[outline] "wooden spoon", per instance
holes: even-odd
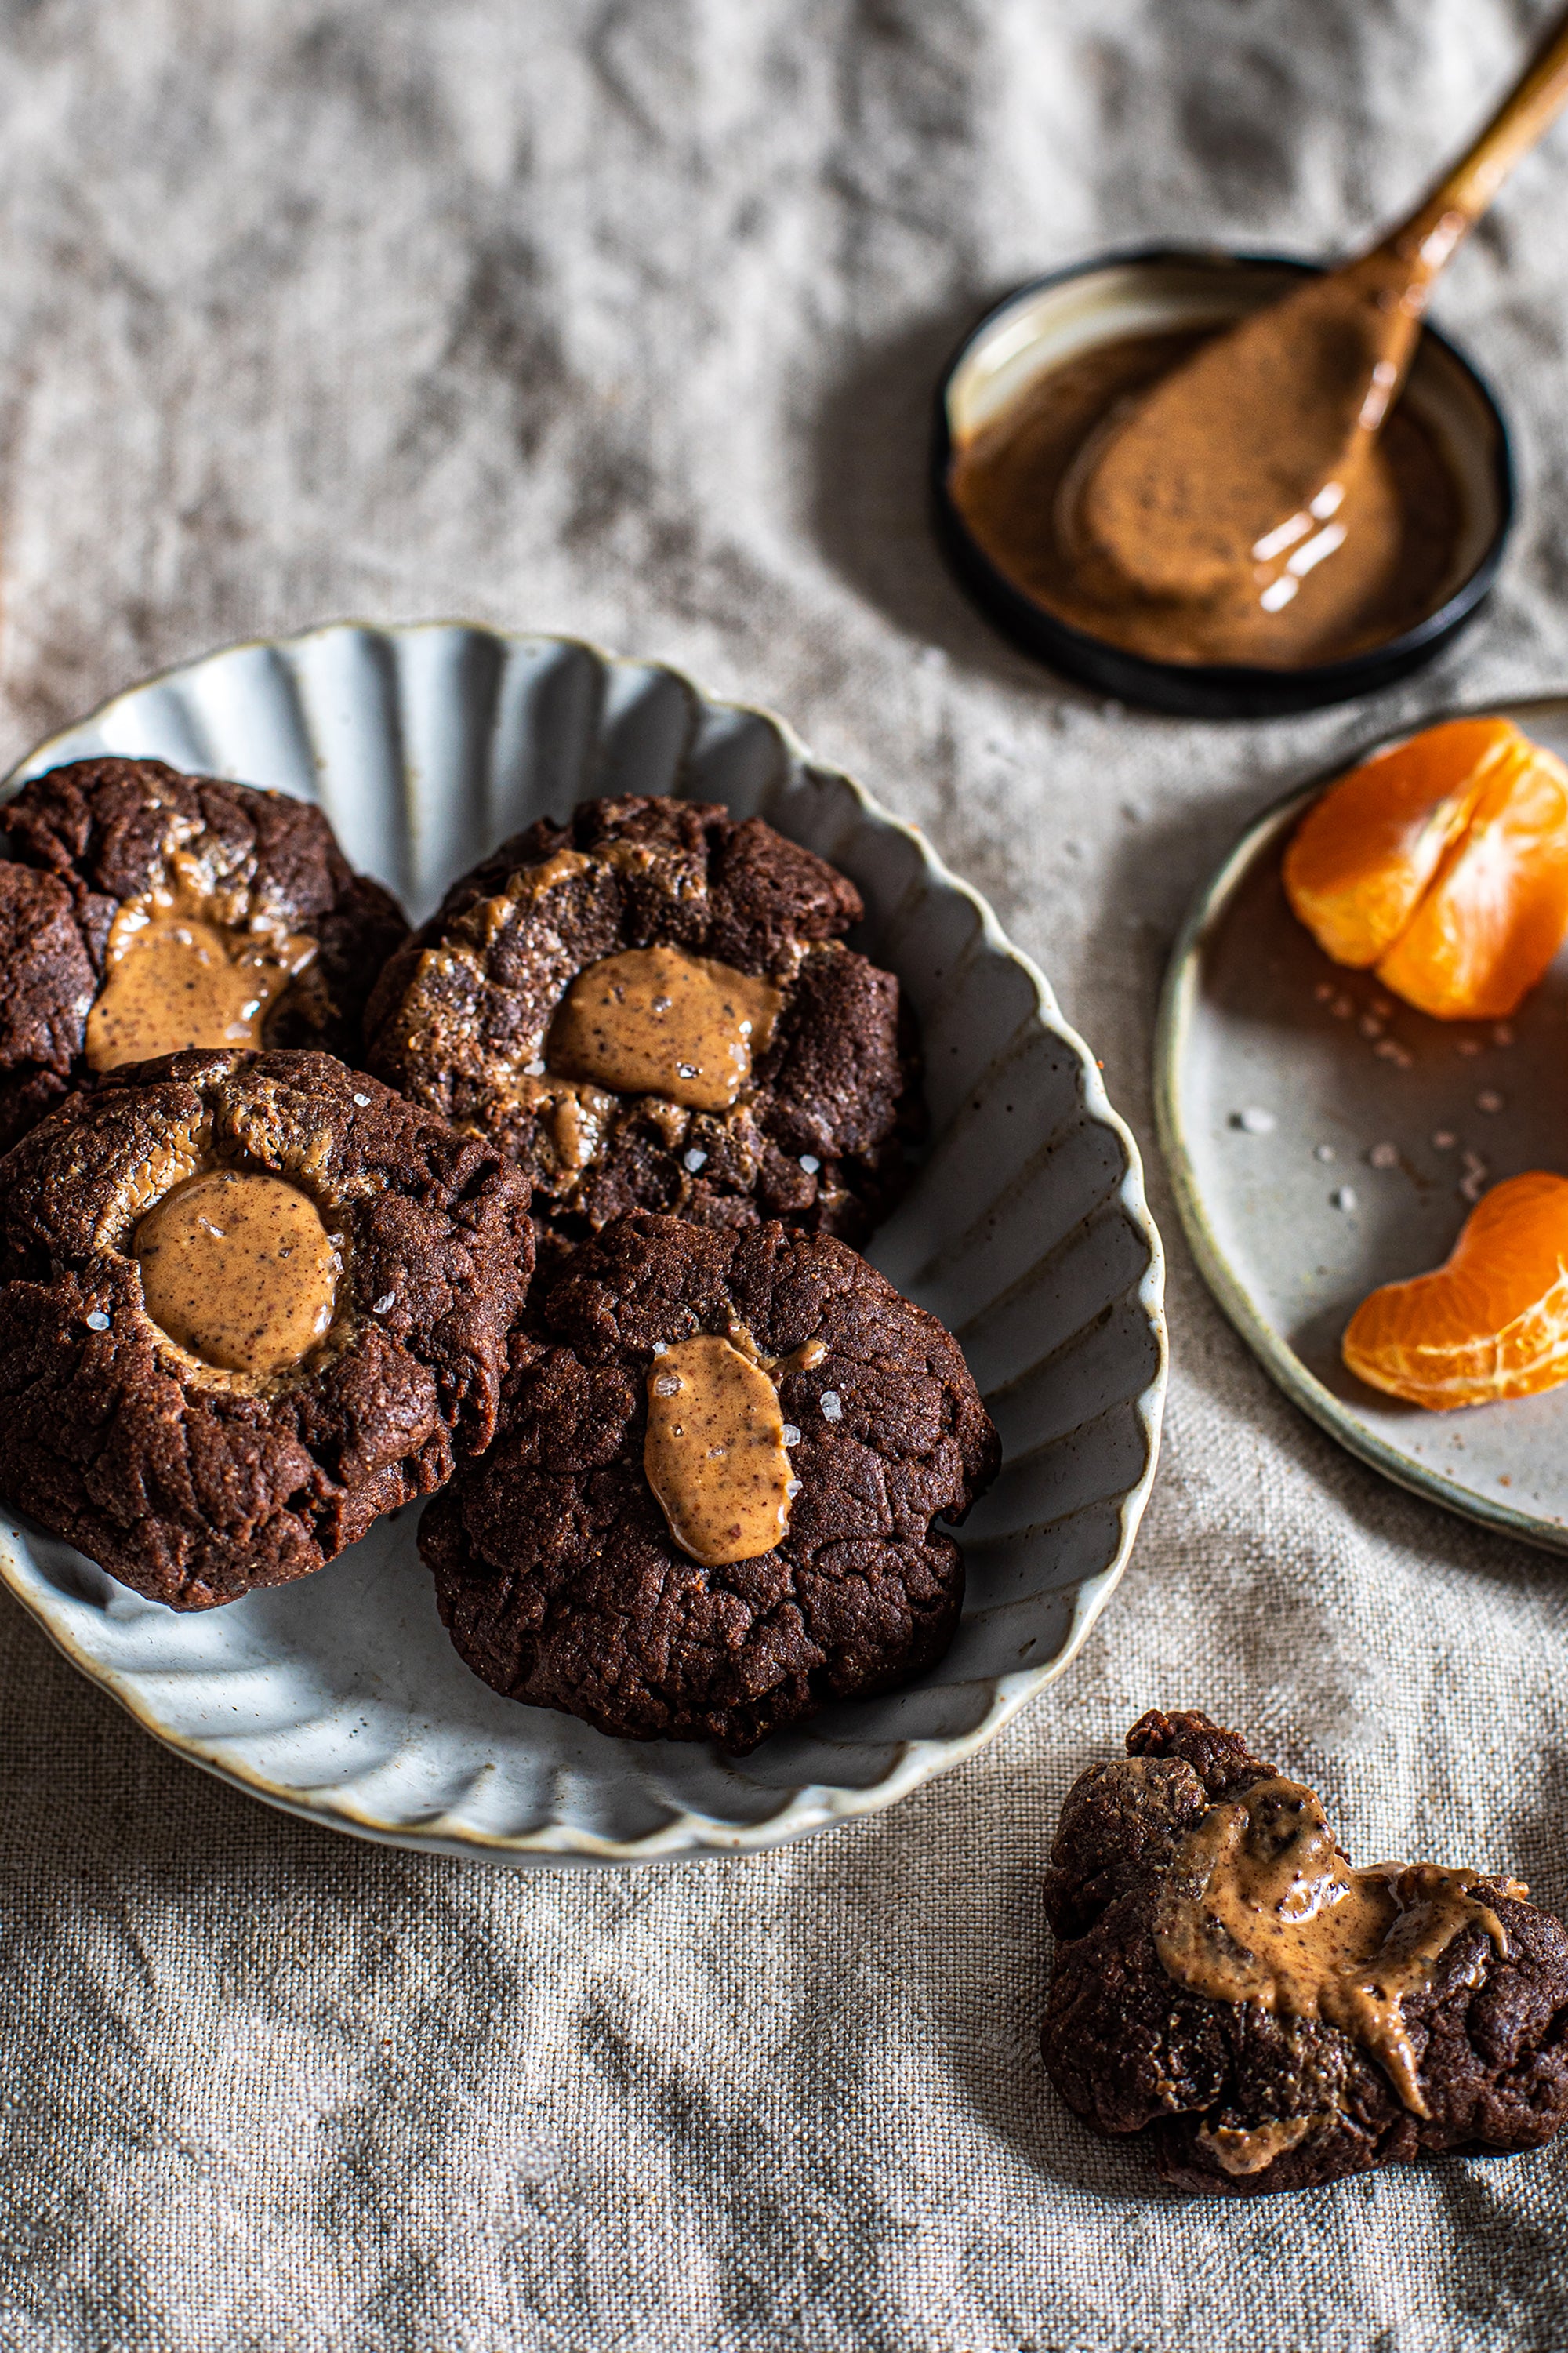
[[[1141,595],[1191,604],[1245,598],[1277,611],[1294,596],[1300,579],[1345,539],[1348,508],[1371,447],[1405,382],[1434,280],[1516,163],[1542,135],[1568,99],[1568,16],[1472,146],[1414,213],[1372,250],[1216,336],[1151,390],[1107,439],[1082,491],[1075,527],[1086,557]]]

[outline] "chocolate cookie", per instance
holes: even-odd
[[[158,761],[106,758],[72,763],[29,782],[0,812],[10,862],[0,861],[0,953],[9,985],[0,1016],[0,1151],[85,1074],[195,1045],[324,1046],[353,1061],[362,1059],[361,1018],[372,979],[408,929],[395,902],[376,882],[353,875],[320,809],[287,796],[178,772]]]
[[[1395,1863],[1354,1872],[1327,1827],[1320,1801],[1199,1713],[1148,1713],[1127,1736],[1128,1758],[1089,1767],[1068,1795],[1053,1849],[1045,1900],[1057,1943],[1044,2037],[1046,2067],[1068,2106],[1104,2134],[1144,2133],[1163,2179],[1192,2192],[1248,2196],[1309,2187],[1426,2153],[1525,2151],[1548,2142],[1568,2114],[1568,1934],[1510,1878]]]
[[[844,1244],[770,1223],[737,1233],[638,1213],[579,1247],[517,1343],[501,1438],[425,1514],[419,1537],[455,1646],[474,1672],[506,1695],[575,1714],[608,1734],[716,1741],[737,1755],[838,1696],[885,1691],[938,1661],[956,1629],[964,1581],[961,1552],[932,1518],[961,1518],[996,1471],[999,1442],[954,1340]]]
[[[903,1183],[906,1145],[920,1127],[916,1057],[897,981],[840,942],[864,912],[858,892],[827,864],[755,819],[737,825],[721,807],[662,797],[584,803],[564,827],[543,820],[503,845],[450,892],[439,913],[391,959],[366,1013],[371,1067],[412,1099],[493,1140],[530,1175],[537,1215],[578,1236],[638,1208],[671,1212],[699,1222],[739,1227],[770,1218],[858,1240],[885,1210]]]
[[[103,1077],[52,1111],[0,1164],[0,1493],[140,1591],[179,1609],[203,1608],[314,1571],[394,1508],[442,1485],[458,1455],[482,1450],[494,1430],[509,1334],[532,1265],[526,1186],[498,1155],[322,1053],[194,1051]]]

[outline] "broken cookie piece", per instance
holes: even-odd
[[[1513,1879],[1429,1865],[1351,1866],[1312,1792],[1251,1756],[1243,1740],[1200,1714],[1149,1712],[1127,1736],[1128,1757],[1089,1768],[1066,1799],[1046,1882],[1047,1914],[1057,1942],[1042,2047],[1052,2080],[1072,2110],[1106,2135],[1145,2133],[1163,2178],[1198,2194],[1250,2195],[1306,2188],[1426,2153],[1525,2151],[1549,2141],[1568,2114],[1568,1933]]]

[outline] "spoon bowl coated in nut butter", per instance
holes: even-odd
[[[1568,103],[1568,17],[1563,19],[1466,153],[1399,225],[1356,259],[1311,279],[1160,370],[1146,388],[1113,403],[1058,534],[1077,556],[1084,588],[1098,594],[1117,636],[1126,619],[1180,656],[1200,621],[1207,651],[1243,659],[1256,641],[1289,664],[1352,647],[1384,613],[1406,570],[1405,524],[1431,502],[1435,484],[1400,480],[1387,447],[1401,420],[1397,405],[1436,278],[1512,168]]]
[[[1513,514],[1513,481],[1507,430],[1491,392],[1468,360],[1429,326],[1418,339],[1403,396],[1379,439],[1383,531],[1363,535],[1354,559],[1363,569],[1347,595],[1345,556],[1339,557],[1331,607],[1309,572],[1287,610],[1213,639],[1201,608],[1145,635],[1125,605],[1107,612],[1076,559],[1075,506],[1121,406],[1205,343],[1318,275],[1309,264],[1278,257],[1158,249],[1090,261],[1031,283],[992,310],[963,342],[941,385],[931,460],[937,530],[951,564],[987,614],[1028,651],[1101,692],[1150,707],[1195,716],[1258,716],[1304,710],[1361,695],[1394,682],[1427,661],[1475,616],[1494,580]]]

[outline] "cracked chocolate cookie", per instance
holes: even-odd
[[[1425,2154],[1517,2152],[1542,2146],[1568,2116],[1568,1933],[1512,1879],[1417,1863],[1352,1869],[1327,1825],[1321,1802],[1202,1715],[1148,1713],[1127,1736],[1128,1757],[1089,1767],[1068,1796],[1053,1848],[1045,1901],[1057,1944],[1043,2042],[1047,2069],[1068,2106],[1106,2135],[1144,2134],[1163,2179],[1189,2191],[1247,2196],[1309,2187]]]
[[[999,1442],[955,1341],[838,1240],[769,1224],[735,1232],[638,1213],[578,1247],[516,1343],[501,1437],[425,1514],[419,1538],[455,1647],[476,1673],[503,1694],[577,1715],[605,1732],[645,1738],[713,1739],[736,1755],[837,1696],[886,1691],[941,1659],[959,1620],[964,1570],[957,1544],[931,1522],[961,1518],[996,1472]]]
[[[544,820],[507,842],[450,891],[440,912],[393,956],[366,1013],[371,1067],[412,1099],[493,1140],[530,1176],[537,1215],[577,1237],[638,1208],[673,1213],[698,1222],[738,1227],[771,1218],[857,1240],[885,1212],[903,1183],[906,1148],[921,1123],[912,1031],[894,978],[841,943],[864,909],[851,883],[757,818],[736,824],[718,806],[642,797],[584,803],[563,827]]]
[[[440,1487],[459,1456],[482,1451],[494,1431],[510,1329],[524,1298],[532,1258],[526,1185],[496,1154],[322,1053],[194,1051],[105,1076],[54,1109],[0,1164],[0,1493],[140,1592],[181,1609],[206,1607],[313,1572],[393,1509]]]
[[[360,1020],[372,979],[408,930],[395,902],[376,883],[353,873],[320,809],[285,795],[177,772],[159,761],[105,758],[71,763],[28,783],[0,811],[0,956],[9,985],[0,1008],[0,1151],[85,1075],[195,1046],[324,1047],[353,1060],[361,1059]]]

